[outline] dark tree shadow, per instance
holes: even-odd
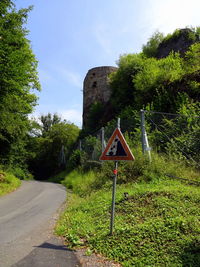
[[[15,264],[11,266],[14,267],[30,267],[28,266],[35,267],[56,267],[60,266],[60,267],[64,266],[71,267],[80,267],[81,265],[73,250],[72,250],[68,248],[63,244],[61,240],[55,237],[52,237],[52,238],[38,246],[34,246],[34,249],[26,256],[18,262]]]
[[[181,257],[182,261],[183,267],[200,267],[200,243],[199,241],[195,241],[193,242],[185,248],[183,253]]]
[[[33,246],[36,248],[43,248],[57,250],[74,251],[68,248],[64,245],[57,245],[46,242],[44,243],[39,246]]]

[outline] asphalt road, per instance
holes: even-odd
[[[53,235],[53,228],[58,215],[58,210],[64,202],[66,197],[66,190],[60,185],[50,183],[34,181],[30,181],[26,182],[23,182],[21,187],[14,192],[0,198],[0,267],[21,266],[54,267],[71,267],[80,266],[73,252],[67,249],[63,244],[62,240]]]

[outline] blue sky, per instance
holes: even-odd
[[[37,117],[42,114],[53,113],[58,113],[62,118],[72,122],[81,127],[82,123],[82,97],[83,81],[87,71],[91,68],[99,66],[115,66],[120,55],[127,53],[136,53],[141,51],[142,45],[146,43],[152,34],[157,30],[166,34],[172,32],[177,28],[183,28],[187,26],[200,26],[200,15],[199,17],[200,4],[200,0],[93,0],[14,0],[17,8],[26,7],[30,5],[34,6],[33,10],[29,15],[27,28],[30,32],[28,36],[33,50],[39,63],[38,68],[42,91],[36,94],[39,96],[38,104],[33,115]]]

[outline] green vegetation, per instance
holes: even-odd
[[[142,51],[146,57],[156,57],[157,53],[157,51],[158,47],[163,40],[164,39],[164,35],[158,31],[154,33],[148,41],[146,45],[143,45],[142,50]]]
[[[200,266],[200,249],[199,186],[199,156],[200,138],[199,121],[200,57],[199,28],[185,31],[187,41],[191,44],[184,56],[172,51],[168,56],[159,60],[156,57],[160,46],[180,37],[183,31],[178,30],[166,37],[157,32],[152,36],[139,54],[130,54],[121,56],[118,62],[119,69],[109,77],[112,90],[111,109],[114,117],[120,115],[127,140],[136,158],[136,162],[120,163],[117,190],[116,205],[115,231],[113,236],[109,236],[109,228],[113,162],[101,164],[90,160],[90,155],[94,153],[97,158],[101,150],[101,144],[93,135],[87,136],[82,146],[85,151],[74,150],[78,136],[84,135],[84,131],[80,134],[78,127],[60,118],[57,114],[48,114],[40,117],[39,122],[27,119],[38,101],[33,89],[40,90],[37,71],[37,60],[32,52],[25,25],[30,8],[17,10],[11,0],[0,1],[0,73],[0,162],[2,171],[0,173],[0,195],[13,191],[21,184],[19,179],[31,179],[33,174],[36,178],[45,179],[54,174],[58,174],[50,180],[60,182],[73,192],[68,194],[68,207],[58,223],[56,230],[58,234],[64,236],[71,246],[87,246],[89,255],[93,251],[101,253],[111,259],[121,262],[123,266]],[[146,112],[148,134],[153,150],[151,164],[139,148],[140,129],[138,112],[141,108],[151,111],[169,112],[179,114],[176,118],[157,117]],[[103,122],[103,107],[101,103],[94,103],[89,114],[89,125],[87,132],[93,133]],[[193,181],[171,179],[168,177],[182,177]],[[181,145],[187,148],[184,153],[178,149]],[[115,120],[109,122],[111,132]]]
[[[93,103],[90,109],[89,117],[88,118],[87,126],[89,129],[93,129],[93,131],[95,130],[97,126],[101,123],[100,119],[104,109],[103,105],[99,102],[94,102],[96,103]]]
[[[183,59],[178,53],[172,53],[167,57],[159,60],[155,58],[148,58],[143,55],[145,54],[132,54],[121,56],[118,64],[119,68],[116,72],[111,74],[110,78],[111,82],[111,87],[113,88],[112,99],[112,104],[116,114],[120,113],[125,105],[131,106],[135,111],[150,105],[151,110],[176,113],[180,107],[181,103],[177,103],[180,98],[180,95],[187,95],[190,103],[199,101],[198,93],[199,87],[199,83],[196,78],[191,76],[192,72],[198,75],[198,71],[200,70],[199,58],[200,44],[198,43],[191,46]],[[184,82],[187,77],[187,83]],[[195,83],[195,87],[191,85]]]
[[[13,174],[2,171],[0,171],[0,196],[2,196],[8,193],[13,191],[20,186],[21,183],[19,179],[14,176]]]
[[[32,7],[25,8],[17,10],[12,0],[0,1],[0,74],[1,72],[0,80],[0,163],[3,170],[12,174],[21,179],[32,179],[34,174],[35,179],[45,179],[65,168],[66,160],[69,155],[78,136],[79,132],[78,127],[68,122],[64,121],[56,114],[49,114],[40,116],[40,123],[29,119],[28,117],[33,111],[37,103],[37,97],[34,93],[34,90],[40,90],[40,85],[37,70],[37,61],[31,47],[30,41],[27,39],[28,31],[25,26],[28,17],[28,13],[32,10]]]
[[[199,37],[200,27],[187,27],[184,29],[177,29],[172,33],[167,34],[167,36],[165,36],[162,40],[163,44],[164,43],[170,40],[176,40],[179,36],[180,38],[180,35],[184,34],[184,37],[187,39],[196,42],[194,41],[199,41]],[[183,32],[184,30],[184,33]]]
[[[200,266],[200,260],[200,219],[199,215],[200,203],[199,195],[200,191],[199,158],[200,122],[199,111],[200,43],[193,43],[184,56],[172,51],[167,57],[158,60],[156,56],[160,45],[172,39],[176,40],[182,34],[187,34],[189,40],[197,41],[199,28],[185,31],[177,30],[170,36],[165,37],[157,32],[143,47],[142,53],[125,55],[121,56],[118,62],[119,69],[110,75],[110,84],[112,88],[112,96],[111,100],[113,115],[121,117],[121,127],[136,158],[135,162],[119,163],[116,203],[115,231],[113,236],[109,236],[109,228],[111,208],[112,180],[112,170],[115,165],[111,162],[96,165],[90,160],[94,152],[99,156],[101,149],[99,139],[91,135],[83,140],[82,151],[77,150],[73,152],[68,163],[69,169],[56,178],[70,190],[67,207],[56,227],[56,232],[65,237],[69,246],[75,247],[80,246],[87,247],[89,251],[100,253],[107,257],[120,263],[124,266]],[[145,109],[146,127],[151,148],[152,160],[150,164],[147,155],[143,155],[139,147],[141,134],[139,112],[141,108]],[[101,118],[96,119],[92,117],[98,109],[94,104],[90,117],[90,123],[96,127],[101,126]],[[105,128],[111,133],[116,122],[114,118]],[[175,113],[167,116],[165,113]],[[90,132],[95,129],[92,125]]]
[[[115,229],[113,237],[109,235],[109,229],[111,206],[112,182],[112,168],[115,166],[113,162],[104,163],[100,169],[95,171],[84,172],[82,168],[75,170],[68,174],[62,173],[63,184],[74,193],[68,193],[67,208],[57,225],[56,230],[57,234],[64,236],[70,246],[75,247],[80,246],[89,247],[90,250],[102,254],[108,258],[119,262],[124,266],[199,266],[200,262],[199,251],[200,240],[199,237],[200,232],[199,215],[199,186],[189,185],[188,181],[182,182],[178,180],[169,179],[166,174],[184,177],[200,182],[199,173],[191,168],[187,168],[183,163],[171,161],[164,156],[159,156],[153,153],[153,159],[151,164],[142,155],[140,149],[132,150],[136,157],[136,162],[120,163],[119,170],[116,200],[116,206]]]
[[[75,125],[66,121],[62,121],[60,117],[56,114],[52,115],[50,113],[40,117],[40,122],[33,121],[34,127],[32,130],[32,134],[29,138],[28,149],[30,152],[30,156],[28,161],[29,169],[34,175],[37,178],[43,180],[59,172],[65,168],[66,162],[77,139],[79,134],[79,128]]]
[[[33,89],[40,90],[40,86],[37,73],[37,62],[33,53],[29,42],[26,37],[28,32],[24,26],[26,22],[28,14],[32,7],[16,11],[12,1],[7,0],[0,2],[0,11],[1,15],[0,20],[0,71],[1,74],[0,79],[0,157],[0,163],[2,164],[23,166],[27,155],[26,146],[27,133],[30,129],[30,124],[27,116],[33,111],[33,108],[36,104],[37,97],[33,93]]]
[[[200,27],[193,28],[179,29],[164,37],[163,33],[155,32],[145,45],[143,45],[142,52],[138,53],[121,55],[117,63],[119,68],[113,73],[111,73],[109,79],[112,92],[111,100],[105,108],[99,112],[100,106],[96,105],[92,106],[89,115],[89,119],[87,127],[87,132],[92,133],[95,129],[99,129],[106,121],[105,117],[109,114],[109,118],[120,117],[126,106],[137,112],[141,109],[148,109],[156,111],[165,112],[178,113],[184,103],[184,99],[187,97],[190,104],[200,101],[199,95],[200,57],[200,48],[199,37]],[[167,44],[167,56],[161,55],[160,60],[157,56],[161,47],[163,51]],[[185,48],[183,53],[181,45],[176,47],[176,42],[180,41]],[[176,49],[174,51],[173,44],[175,44]],[[170,51],[170,43],[172,47]]]

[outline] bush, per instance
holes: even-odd
[[[67,174],[62,182],[63,185],[67,187],[65,188],[72,189],[73,191],[73,192],[81,196],[89,195],[92,190],[92,185],[94,182],[96,178],[95,172],[91,171],[83,173],[81,170],[73,170],[73,171]]]
[[[14,175],[1,170],[0,171],[0,196],[4,195],[15,190],[16,188],[20,186],[21,183],[19,179],[17,179]]]
[[[72,170],[78,167],[79,166],[84,165],[82,164],[86,161],[87,157],[86,153],[84,151],[78,150],[74,150],[71,155],[67,163],[67,170]]]
[[[31,180],[33,179],[33,175],[26,170],[23,169],[19,167],[14,167],[10,166],[6,168],[6,170],[7,172],[12,174],[16,177],[21,180]]]
[[[157,31],[157,33],[156,31],[148,41],[146,45],[143,45],[142,50],[145,55],[145,56],[150,57],[156,57],[157,53],[157,51],[159,44],[163,41],[164,37],[165,36],[161,33]]]

